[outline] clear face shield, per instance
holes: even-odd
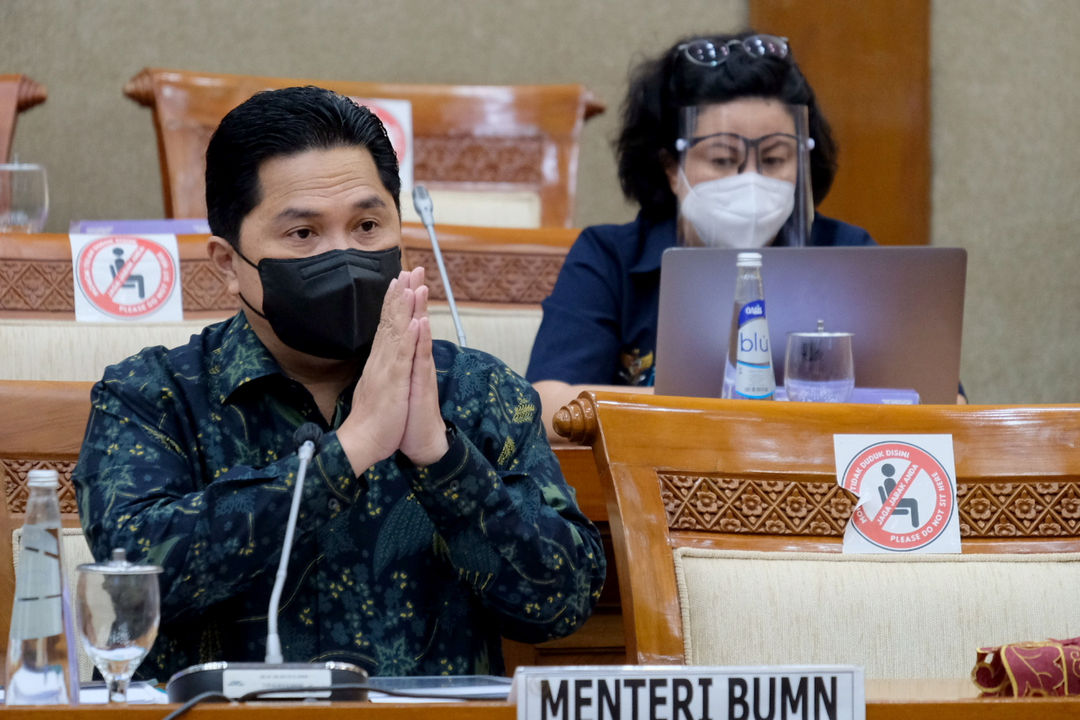
[[[743,98],[734,101],[683,108],[681,116],[678,169],[672,181],[679,201],[678,235],[680,245],[755,248],[767,245],[788,246],[807,246],[813,215],[809,155],[812,144],[808,131],[808,113],[805,105],[788,105],[772,98]]]

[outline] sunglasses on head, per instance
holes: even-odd
[[[755,34],[743,39],[734,39],[718,44],[708,39],[700,39],[681,44],[675,49],[696,65],[715,67],[726,61],[733,52],[739,48],[752,57],[759,58],[768,56],[784,59],[789,53],[788,38],[765,34]]]

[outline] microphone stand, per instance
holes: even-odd
[[[428,232],[446,295],[451,314],[457,334],[459,347],[467,347],[465,334],[458,313],[452,290],[445,267],[441,251],[434,228],[433,211],[433,203],[429,193],[423,185],[415,185],[412,191],[414,206]]]
[[[277,664],[283,661],[277,621],[280,600],[287,574],[287,570],[307,467],[317,450],[315,443],[320,439],[322,432],[315,423],[305,423],[294,433],[294,439],[299,445],[298,453],[299,463],[293,495],[277,572],[268,609],[268,628],[265,658],[266,664]]]
[[[166,686],[169,702],[186,702],[201,696],[211,699],[240,699],[247,695],[280,691],[277,695],[263,694],[264,699],[320,698],[342,700],[366,700],[367,673],[351,663],[329,661],[322,663],[284,662],[277,627],[278,608],[287,573],[287,568],[308,464],[317,452],[317,443],[323,433],[315,423],[305,423],[294,432],[293,440],[298,446],[299,463],[282,550],[268,611],[268,628],[265,662],[209,662],[187,668],[173,675]]]

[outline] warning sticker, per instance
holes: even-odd
[[[180,283],[178,253],[175,235],[112,235],[102,236],[71,234],[76,318],[89,321],[132,320],[177,321],[182,319],[182,295],[179,289]]]
[[[414,156],[413,139],[412,109],[410,101],[398,99],[349,97],[354,103],[368,107],[382,122],[397,156],[400,176],[402,197],[411,197],[413,182]]]
[[[844,552],[928,552],[943,553],[960,552],[959,523],[957,511],[955,475],[951,435],[890,436],[870,435],[835,435],[834,442],[838,484],[860,497],[845,532]]]

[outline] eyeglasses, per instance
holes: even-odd
[[[795,135],[784,133],[772,133],[755,138],[749,138],[733,133],[717,133],[688,139],[680,138],[676,141],[676,149],[680,152],[687,151],[686,163],[692,163],[711,176],[722,177],[744,172],[752,152],[755,157],[756,171],[767,176],[784,176],[790,173],[798,160],[799,140]],[[812,139],[808,139],[807,148],[813,148]]]
[[[750,56],[758,58],[769,56],[783,59],[789,55],[788,39],[783,37],[765,34],[756,34],[741,40],[734,39],[719,45],[708,39],[701,39],[678,45],[676,50],[681,52],[690,61],[700,66],[715,67],[726,61],[735,48],[740,48]]]

